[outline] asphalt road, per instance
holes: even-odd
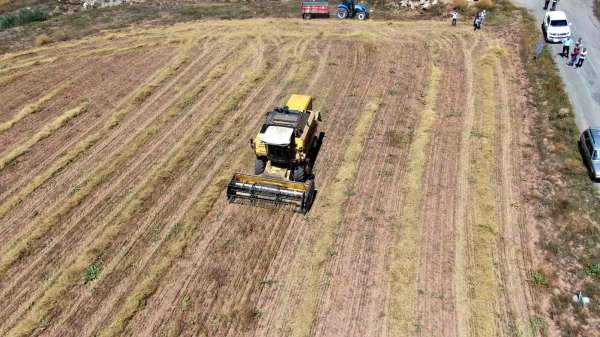
[[[551,48],[573,106],[577,125],[580,131],[590,126],[600,127],[600,23],[593,13],[593,0],[560,0],[556,9],[565,12],[569,21],[572,23],[571,29],[575,42],[580,36],[583,40],[583,46],[588,49],[588,55],[582,67],[577,69],[566,65],[567,59],[558,55],[562,50],[562,46],[558,44],[546,44],[546,48]],[[516,4],[529,9],[538,20],[538,27],[540,26],[544,15],[543,0],[514,0]],[[540,39],[543,37],[540,28]]]

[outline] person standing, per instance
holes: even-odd
[[[547,10],[550,2],[550,0],[546,0],[544,1],[544,5],[543,9],[546,10]]]
[[[482,25],[484,21],[486,16],[487,16],[487,11],[488,10],[484,9],[480,12],[480,17]]]
[[[559,0],[552,0],[552,4],[551,11],[555,11],[556,9],[557,4]]]
[[[458,18],[458,12],[455,10],[454,10],[451,15],[452,15],[452,26],[456,26],[456,25]]]
[[[474,29],[475,31],[481,28],[481,19],[479,15],[477,15],[474,20],[473,25],[474,25]]]
[[[583,64],[586,57],[588,53],[587,48],[583,48],[580,54],[579,55],[578,62],[577,60],[576,68],[582,67]]]
[[[566,64],[569,66],[573,66],[577,60],[580,52],[579,46],[576,46],[571,54],[571,60]]]
[[[561,55],[561,57],[569,57],[570,47],[573,43],[573,41],[570,37],[568,38],[563,40],[562,43],[563,47]]]

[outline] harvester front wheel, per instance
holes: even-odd
[[[257,157],[255,161],[255,175],[259,175],[263,173],[265,170],[267,162],[266,159],[258,157]]]
[[[293,181],[295,181],[300,182],[305,181],[306,173],[305,167],[303,166],[295,166],[293,170],[293,178],[292,176]]]
[[[301,207],[301,211],[305,214],[308,212],[311,207],[314,200],[315,192],[315,184],[313,179],[310,179],[306,182],[308,182],[308,186],[309,186],[307,191],[306,198],[304,201],[303,205]]]

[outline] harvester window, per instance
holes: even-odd
[[[269,145],[268,148],[268,153],[267,155],[269,160],[279,163],[286,163],[290,161],[292,152],[290,147],[288,146],[283,146]]]

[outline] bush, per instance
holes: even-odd
[[[12,15],[8,15],[4,16],[0,16],[0,29],[5,29],[11,27],[16,26],[16,16]]]
[[[468,7],[468,0],[453,0],[452,3],[453,7],[457,10],[462,11],[466,10]]]
[[[21,9],[15,13],[5,14],[7,15],[0,16],[0,29],[4,29],[17,26],[24,25],[31,22],[42,21],[46,20],[48,18],[48,14],[46,11],[39,9],[32,9],[27,7]]]
[[[442,16],[447,15],[447,6],[445,3],[439,2],[434,5],[433,5],[427,10],[434,16]]]
[[[66,32],[63,30],[57,30],[52,33],[52,39],[55,41],[64,41],[68,40],[68,36]]]
[[[481,9],[485,9],[488,10],[493,8],[494,6],[494,4],[492,0],[479,0],[477,4],[477,7]]]
[[[595,263],[597,264],[591,264],[585,267],[584,271],[586,275],[591,276],[596,276],[600,277],[600,263]]]
[[[36,37],[35,42],[37,46],[41,46],[54,42],[54,41],[51,37],[46,34],[41,34]]]
[[[42,21],[46,20],[48,17],[48,13],[40,9],[22,8],[23,9],[19,10],[17,15],[19,24],[23,25],[31,22]]]
[[[549,286],[549,282],[548,278],[544,273],[543,271],[540,270],[532,272],[531,277],[531,282],[536,286],[541,287],[545,287]]]
[[[101,262],[100,260],[96,260],[93,264],[87,267],[84,271],[84,279],[85,283],[88,283],[93,281],[96,280],[99,275],[101,271]]]

